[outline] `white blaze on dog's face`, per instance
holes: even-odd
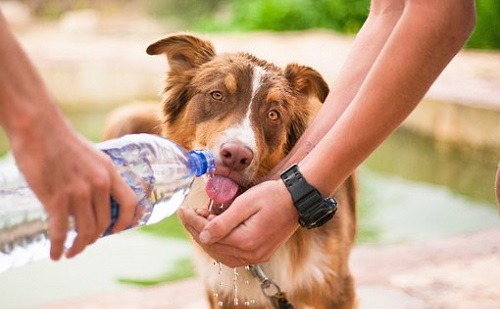
[[[311,68],[291,63],[283,70],[272,64],[246,53],[216,55],[211,43],[189,35],[179,35],[166,38],[151,45],[148,49],[149,54],[166,54],[169,64],[165,92],[163,133],[167,137],[176,141],[188,149],[199,148],[208,148],[216,155],[216,168],[213,188],[232,192],[207,192],[211,198],[223,203],[234,191],[234,183],[241,187],[247,187],[268,173],[288,152],[305,129],[309,116],[309,100],[313,97],[322,102],[328,93],[328,87],[319,74]]]

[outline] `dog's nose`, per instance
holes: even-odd
[[[221,159],[223,164],[229,168],[237,171],[241,171],[248,167],[251,163],[253,159],[253,154],[252,150],[245,146],[239,143],[235,142],[229,142],[222,145],[220,152]]]

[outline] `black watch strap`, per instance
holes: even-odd
[[[299,224],[303,227],[310,229],[320,226],[332,219],[337,209],[337,201],[333,198],[323,198],[318,190],[309,184],[300,172],[297,165],[295,164],[280,175],[291,196],[294,204],[299,214]]]

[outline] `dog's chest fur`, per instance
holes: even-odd
[[[315,293],[332,293],[328,290],[327,277],[338,274],[331,273],[331,260],[330,253],[325,251],[321,243],[312,238],[308,244],[308,249],[303,251],[306,256],[298,261],[291,253],[298,248],[290,248],[293,244],[286,244],[276,252],[269,262],[260,264],[266,275],[278,285],[280,289],[288,295],[294,295],[303,291],[310,290],[310,286],[327,287]],[[200,248],[196,248],[200,251],[194,255],[198,275],[203,279],[208,288],[207,292],[220,304],[225,305],[221,308],[232,308],[231,305],[255,304],[269,306],[269,300],[262,290],[259,280],[252,273],[248,267],[229,268],[215,261],[202,252]],[[265,293],[277,291],[273,288],[268,288]],[[314,307],[295,307],[305,309]]]

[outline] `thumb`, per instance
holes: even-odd
[[[232,231],[253,215],[253,211],[243,203],[237,203],[242,200],[238,198],[233,201],[233,202],[229,208],[221,214],[212,219],[205,227],[200,234],[199,239],[202,244],[207,244],[207,245],[215,243],[229,236]]]

